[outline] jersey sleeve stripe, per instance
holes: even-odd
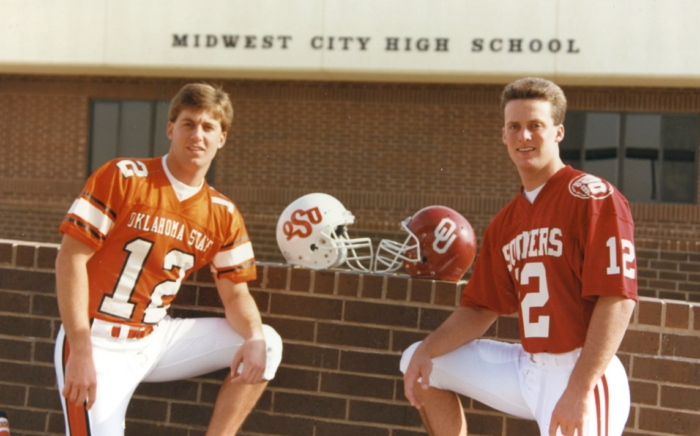
[[[115,223],[111,218],[84,198],[80,198],[75,200],[68,212],[69,215],[74,215],[83,221],[96,229],[103,235],[107,235]]]
[[[217,197],[211,197],[212,201],[212,203],[224,206],[228,209],[229,213],[233,214],[234,212],[234,207],[233,203],[230,202]]]
[[[68,217],[67,217],[63,220],[81,228],[85,229],[90,232],[95,239],[100,240],[104,240],[105,236],[101,234],[90,226],[74,218]]]
[[[117,215],[115,211],[111,210],[106,204],[99,200],[88,192],[83,192],[83,196],[89,199],[104,209],[105,212],[109,214],[112,218],[112,219],[116,219]]]
[[[228,244],[225,244],[221,246],[221,251],[225,251],[224,250],[234,246],[242,244],[244,242],[249,240],[250,239],[249,236],[246,235],[240,239],[235,241]]]
[[[246,263],[241,265],[233,268],[222,270],[217,272],[217,276],[220,276],[224,274],[231,273],[236,271],[241,270],[254,266],[255,262],[248,262]]]
[[[246,242],[233,249],[219,252],[214,258],[212,262],[215,268],[220,271],[223,269],[227,269],[233,267],[238,266],[247,261],[254,259],[254,254],[251,242]]]

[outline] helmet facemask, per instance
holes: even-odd
[[[341,266],[344,262],[352,270],[369,272],[370,270],[373,257],[373,248],[370,238],[359,238],[351,239],[347,232],[347,226],[341,225],[336,227],[334,231],[322,231],[321,234],[331,242],[331,247],[322,246],[318,248],[324,250],[328,249],[333,250],[337,250],[337,258],[329,268]],[[363,265],[366,261],[367,266]]]
[[[421,257],[420,243],[418,238],[408,227],[411,217],[404,220],[401,224],[401,229],[408,234],[403,243],[387,239],[380,241],[377,251],[373,267],[373,272],[392,272],[396,271],[402,267],[404,262],[416,263],[420,261]],[[386,256],[382,252],[388,253]],[[379,264],[383,265],[380,268]]]

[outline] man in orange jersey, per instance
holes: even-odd
[[[205,176],[218,150],[224,146],[234,113],[227,93],[207,84],[190,84],[183,87],[170,103],[167,135],[171,142],[168,155],[149,159],[115,159],[102,166],[89,179],[60,226],[63,239],[56,263],[57,293],[62,325],[56,343],[55,364],[68,435],[124,435],[125,410],[138,383],[180,380],[228,367],[232,370],[220,389],[206,435],[234,434],[250,412],[281,362],[282,342],[276,331],[264,324],[246,283],[257,278],[254,254],[242,216],[231,201],[206,184]],[[206,265],[211,269],[226,318],[172,319],[166,313],[182,282],[194,271]]]

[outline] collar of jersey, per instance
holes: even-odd
[[[197,194],[202,188],[204,184],[204,180],[198,187],[193,187],[185,184],[178,180],[172,175],[167,166],[166,162],[167,154],[162,157],[162,165],[164,169],[166,175],[172,186],[179,201],[181,202],[186,200]]]

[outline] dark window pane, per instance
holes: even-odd
[[[620,144],[620,114],[616,113],[601,113],[591,112],[586,115],[583,143],[584,149],[584,154],[583,171],[603,178],[615,185],[619,186],[618,176],[619,160],[618,152]]]
[[[661,187],[663,202],[696,203],[697,193],[697,149],[699,140],[700,120],[699,115],[672,114],[663,116],[662,121],[663,164],[664,174]]]
[[[169,101],[158,101],[155,106],[156,113],[155,116],[155,125],[153,134],[154,142],[154,156],[160,156],[166,154],[169,150],[170,142],[166,135],[168,120]]]
[[[700,128],[700,116],[694,115],[675,114],[673,115],[663,115],[663,150],[682,150],[695,151],[698,146],[698,136]]]
[[[152,138],[151,129],[153,113],[151,102],[137,101],[126,101],[122,103],[121,111],[119,151],[120,157],[152,157]]]
[[[109,160],[118,156],[119,122],[119,102],[112,102],[99,101],[92,104],[91,141],[90,160],[89,173],[91,174],[100,166]]]
[[[661,116],[657,114],[628,114],[625,118],[625,127],[624,144],[625,156],[623,162],[623,175],[624,179],[622,185],[623,192],[629,201],[642,202],[660,201],[660,190],[662,169],[659,158],[661,146]]]
[[[581,153],[583,148],[583,144],[585,131],[585,125],[586,113],[582,112],[568,112],[564,123],[565,131],[564,139],[560,144],[560,155],[565,164],[570,165],[578,169],[582,169]]]
[[[672,203],[696,203],[696,177],[695,173],[697,164],[689,162],[664,162],[664,176],[662,184],[662,201]]]

